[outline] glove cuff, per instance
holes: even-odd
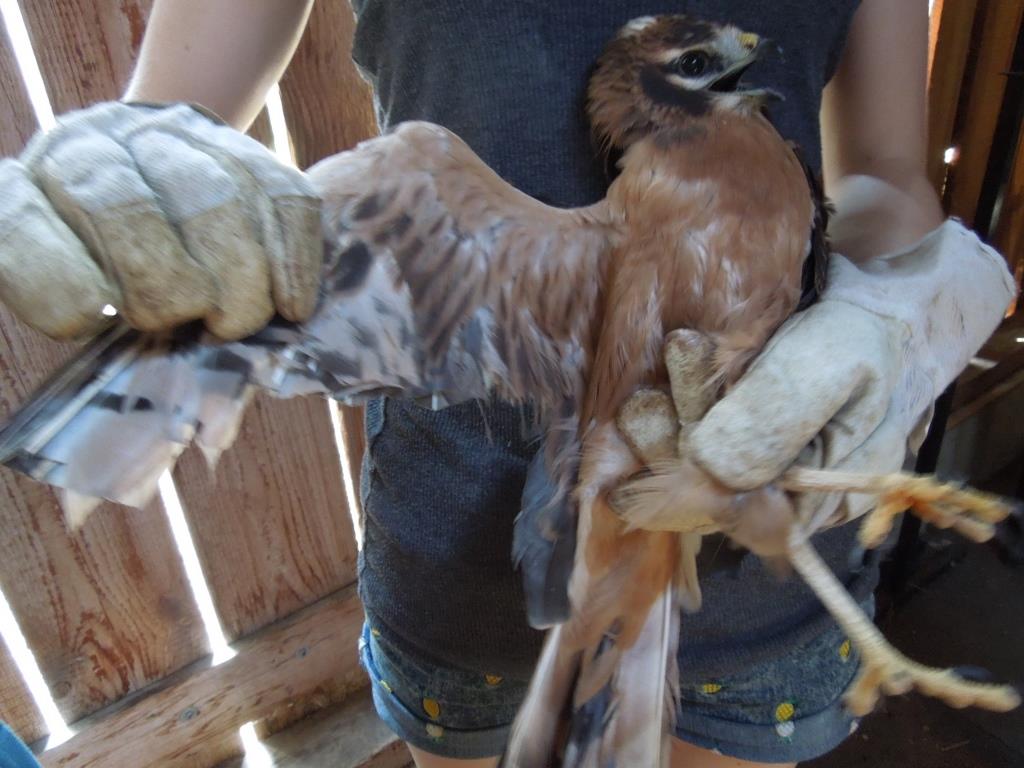
[[[829,287],[821,299],[843,301],[904,324],[909,331],[903,345],[903,379],[894,395],[894,407],[904,415],[908,433],[937,395],[955,379],[1000,323],[1017,290],[1004,258],[956,219],[952,217],[916,243],[903,250],[857,264],[839,255],[831,258]]]

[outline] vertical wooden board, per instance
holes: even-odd
[[[305,168],[322,158],[348,148],[378,132],[374,115],[371,89],[358,72],[351,58],[352,43],[355,19],[349,2],[315,2],[306,30],[294,56],[280,83],[283,105],[299,168]]]
[[[19,0],[29,34],[54,110],[57,114],[99,101],[117,99],[122,95],[134,66],[153,0],[103,0],[99,2],[84,0]]]
[[[1024,129],[1019,128],[1013,163],[1003,195],[1003,199],[992,243],[1007,259],[1019,287],[1024,273]],[[1011,313],[1016,311],[1019,304],[1018,298]]]
[[[0,156],[17,154],[38,126],[12,50],[6,31],[0,28]]]
[[[951,143],[960,100],[960,93],[969,52],[978,0],[936,0],[930,21],[928,95],[929,114],[928,125],[928,173],[934,187],[941,194],[946,172],[944,151]]]
[[[969,82],[968,99],[954,140],[960,147],[960,155],[948,178],[949,213],[962,219],[968,227],[973,226],[977,207],[989,161],[992,143],[1003,102],[1006,84],[1006,72],[1011,68],[1014,49],[1024,13],[1024,0],[987,0],[982,7],[982,26],[975,67]]]
[[[155,503],[141,512],[106,503],[97,509],[79,532],[69,534],[53,490],[5,469],[0,470],[0,584],[64,717],[71,722],[187,664],[207,652],[206,637],[161,505]],[[72,348],[43,338],[0,309],[0,420],[70,354]]]
[[[25,743],[31,743],[48,734],[45,723],[20,675],[8,650],[0,645],[0,721],[6,722]]]
[[[248,135],[255,139],[267,147],[273,149],[273,137],[268,113],[266,108],[263,108],[247,131]]]
[[[212,476],[200,451],[190,448],[179,463],[174,475],[225,634],[231,641],[355,581],[355,546],[348,514],[340,464],[326,401],[314,397],[280,402],[261,395],[249,406],[236,444],[222,456]]]
[[[280,83],[283,106],[298,166],[305,169],[324,157],[349,148],[378,133],[371,88],[359,73],[351,57],[355,20],[350,2],[315,2],[306,30],[293,58]],[[342,407],[340,411],[344,440],[352,478],[357,491],[364,445],[362,408]]]

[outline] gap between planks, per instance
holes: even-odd
[[[367,685],[367,679],[358,662],[357,644],[364,616],[354,585],[350,585],[233,645],[238,655],[215,667],[207,660],[189,667],[107,709],[71,725],[78,732],[71,740],[38,756],[44,768],[98,766],[144,768],[148,766],[213,766],[242,752],[237,730],[249,721],[269,721],[275,730],[326,706]]]

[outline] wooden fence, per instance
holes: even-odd
[[[355,656],[361,613],[354,591],[356,549],[329,405],[319,398],[279,402],[261,396],[247,412],[239,439],[211,475],[198,451],[187,451],[173,476],[223,633],[237,655],[214,667],[203,624],[160,501],[141,512],[105,504],[75,534],[67,531],[54,492],[4,469],[0,474],[0,585],[62,717],[77,732],[70,740],[39,755],[45,766],[211,765],[240,751],[238,726],[257,720],[276,728],[365,684]],[[21,0],[20,8],[55,113],[120,96],[132,71],[152,0]],[[318,2],[297,54],[279,86],[297,163],[303,167],[376,132],[369,92],[349,60],[353,20],[346,2]],[[0,310],[0,421],[69,354],[72,347],[45,339]],[[38,126],[8,38],[0,31],[0,155],[16,154]],[[48,730],[6,648],[0,648],[0,715],[27,741],[41,743]],[[346,408],[341,416],[353,461],[361,455],[361,415]],[[259,140],[271,141],[265,112],[251,130]],[[149,686],[145,696],[131,695]]]
[[[174,480],[218,618],[235,657],[214,666],[201,618],[161,503],[138,512],[106,504],[76,533],[68,533],[51,490],[0,469],[0,585],[63,719],[76,730],[71,739],[39,755],[46,766],[212,765],[241,751],[238,727],[255,720],[271,731],[365,684],[354,651],[362,614],[354,590],[356,551],[329,407],[323,400],[274,401],[260,397],[248,412],[238,441],[211,477],[201,456],[190,450],[176,468]],[[991,163],[1005,83],[996,76],[1010,65],[1024,2],[1020,0],[936,0],[932,27],[931,174],[953,212],[972,223]],[[150,9],[150,0],[19,0],[54,111],[58,113],[120,95],[130,75]],[[349,61],[352,15],[342,0],[321,0],[280,88],[297,163],[302,167],[374,133],[370,95]],[[0,420],[70,353],[71,346],[53,343],[21,325],[0,307]],[[16,154],[37,126],[8,38],[0,34],[0,155]],[[6,648],[0,647],[0,714],[26,741],[43,745],[48,730]],[[996,233],[997,243],[1016,265],[1024,263],[1021,207],[1024,203],[1024,149],[1017,149]],[[350,458],[361,455],[361,415],[345,408],[340,416]],[[251,130],[262,142],[271,140],[265,113]],[[944,148],[959,145],[960,158],[952,167],[943,162]]]

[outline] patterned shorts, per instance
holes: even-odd
[[[839,627],[832,625],[828,630],[781,657],[738,675],[706,680],[691,679],[681,672],[681,704],[676,719],[675,734],[682,740],[730,756],[750,761],[784,763],[808,760],[831,751],[856,729],[857,721],[845,711],[840,698],[858,670],[858,659]],[[500,755],[519,704],[525,697],[528,681],[507,679],[488,673],[425,665],[399,653],[366,623],[360,642],[360,656],[372,682],[373,698],[378,714],[401,738],[428,752],[452,758],[470,759]]]

